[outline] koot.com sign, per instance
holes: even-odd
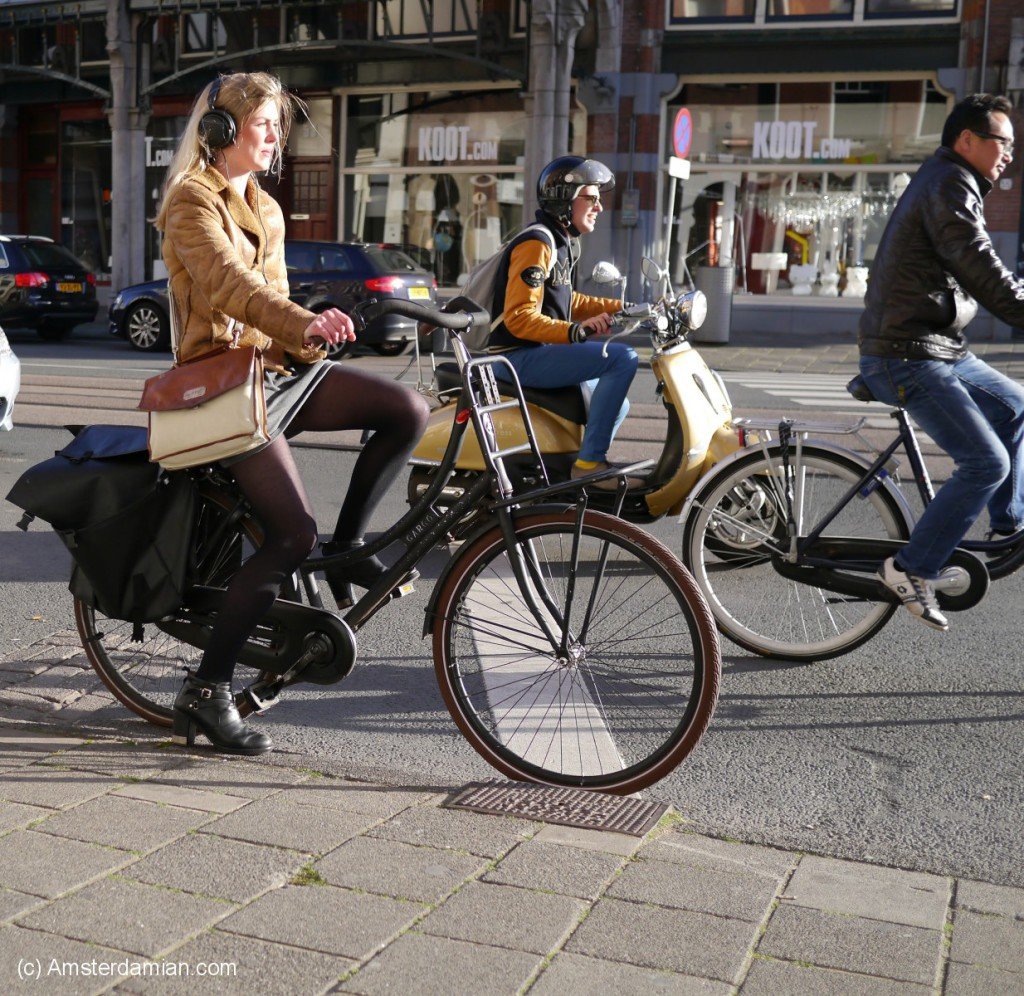
[[[470,136],[470,127],[450,125],[448,126],[426,126],[418,128],[418,160],[426,162],[467,162],[484,161],[493,162],[498,159],[498,140],[473,140]]]
[[[851,139],[823,138],[815,148],[814,133],[819,123],[811,121],[790,120],[790,121],[754,122],[752,157],[767,159],[846,159],[850,154],[853,143]]]

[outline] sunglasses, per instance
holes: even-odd
[[[1006,154],[1012,156],[1014,151],[1014,144],[1013,140],[1007,137],[984,131],[976,130],[972,129],[972,132],[979,137],[997,142]]]
[[[577,199],[585,200],[589,203],[591,207],[595,207],[601,204],[601,198],[599,194],[583,194],[579,194]]]

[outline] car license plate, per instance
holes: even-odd
[[[83,287],[82,283],[78,282],[58,282],[56,286],[57,291],[61,293],[79,293],[82,291]]]
[[[430,296],[429,288],[420,286],[414,286],[409,288],[409,295],[410,299],[425,299],[429,300]]]

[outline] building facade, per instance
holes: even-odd
[[[619,180],[584,261],[609,258],[630,274],[629,296],[638,297],[640,256],[667,260],[676,280],[692,277],[714,297],[720,326],[851,323],[889,211],[919,163],[933,150],[951,102],[981,87],[1011,95],[1019,108],[1024,92],[1024,19],[1017,0],[436,0],[323,0],[319,3],[237,0],[0,0],[0,230],[46,234],[67,246],[116,287],[160,273],[158,239],[150,224],[168,160],[195,96],[216,73],[264,68],[279,75],[309,108],[292,132],[283,180],[276,190],[293,238],[359,239],[407,244],[449,289],[532,213],[532,187],[538,168],[554,154],[586,151],[612,166]],[[1024,268],[1021,168],[1016,162],[985,204],[995,242],[1006,263]],[[691,171],[670,206],[667,161],[675,153],[688,159]]]

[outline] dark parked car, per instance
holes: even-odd
[[[36,236],[0,235],[0,323],[10,328],[19,327],[35,329],[42,339],[58,340],[64,337],[77,325],[94,321],[98,308],[94,275],[71,252],[47,238]]]
[[[420,267],[407,255],[397,248],[386,244],[342,243],[294,240],[284,243],[290,298],[316,314],[333,306],[348,311],[356,303],[371,298],[435,301],[436,281],[430,272]],[[109,311],[110,333],[127,338],[135,348],[143,350],[165,349],[169,347],[169,325],[166,280],[162,279],[134,285],[122,290],[112,302]],[[402,352],[416,334],[416,323],[400,316],[385,316],[370,325],[358,339],[382,355],[396,355]],[[339,357],[351,350],[352,344],[347,344],[331,354]]]

